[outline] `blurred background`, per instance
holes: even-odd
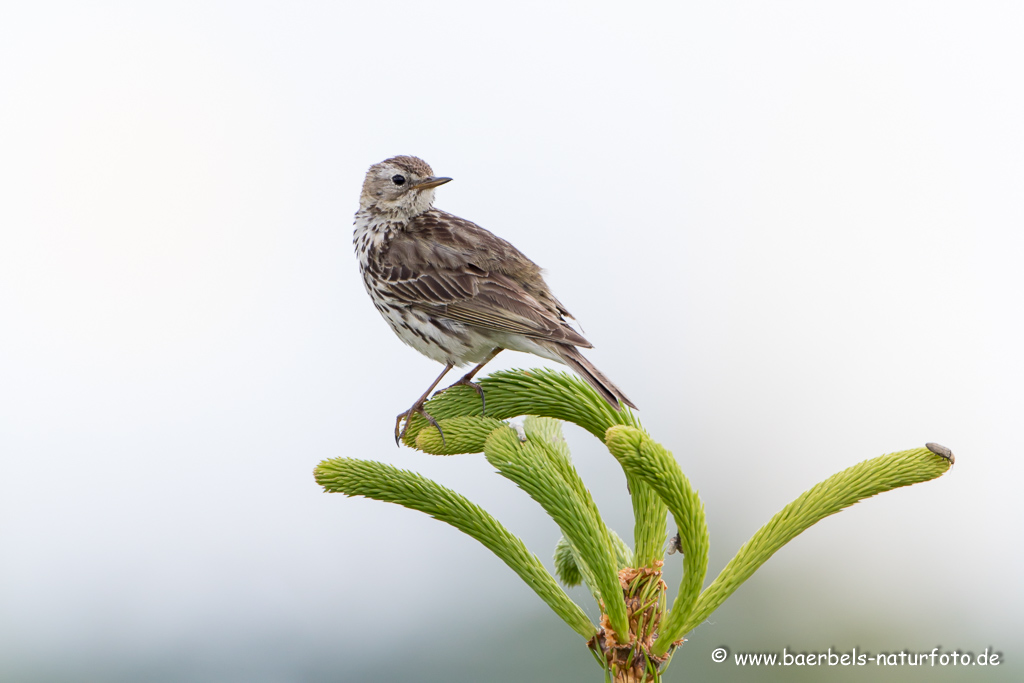
[[[438,458],[394,447],[392,424],[440,369],[395,338],[365,294],[351,246],[352,218],[366,167],[396,153],[419,155],[455,181],[437,191],[437,205],[506,237],[548,270],[548,281],[596,347],[587,355],[637,403],[646,429],[673,451],[704,499],[713,540],[709,581],[759,525],[810,485],[862,459],[935,441],[953,449],[957,465],[941,479],[873,498],[817,525],[778,553],[680,648],[665,680],[1021,680],[1024,619],[1021,475],[1024,122],[1024,11],[1019,3],[862,2],[858,3],[495,3],[393,2],[6,3],[0,21],[0,681],[600,681],[602,675],[579,638],[486,549],[441,523],[397,506],[321,493],[310,472],[321,459],[343,456],[377,459],[419,471],[485,505],[548,563],[560,532],[536,505],[478,456]],[[710,661],[718,645],[733,651],[998,651],[1005,664],[982,669],[748,669]],[[600,443],[567,426],[576,461],[608,523],[629,539],[633,523],[622,474]],[[506,352],[489,369],[543,365],[540,359]],[[674,594],[682,563],[673,555],[666,568]],[[587,593],[571,595],[596,616]]]

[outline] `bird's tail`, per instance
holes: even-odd
[[[602,373],[573,346],[565,344],[552,343],[551,347],[564,363],[571,368],[584,379],[616,410],[620,410],[620,404],[636,409],[635,405]]]

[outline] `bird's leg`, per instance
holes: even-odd
[[[448,363],[440,374],[409,410],[400,414],[396,418],[395,433],[396,445],[400,445],[401,441],[405,434],[408,427],[409,419],[413,413],[417,413],[422,415],[437,429],[440,434],[442,439],[442,443],[445,443],[443,432],[437,422],[430,414],[426,412],[423,406],[428,397],[437,385],[443,378],[453,367],[453,363]],[[399,427],[402,423],[403,418],[405,418],[405,424],[399,432]]]
[[[499,347],[491,352],[484,360],[467,373],[460,379],[444,389],[435,393],[440,393],[458,385],[463,385],[471,387],[477,392],[481,399],[482,405],[481,414],[485,414],[486,405],[484,393],[480,385],[472,381],[473,377],[490,361],[504,349]]]

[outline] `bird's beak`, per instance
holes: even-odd
[[[412,186],[412,189],[418,190],[422,190],[434,188],[449,182],[453,179],[452,178],[446,177],[429,177]]]

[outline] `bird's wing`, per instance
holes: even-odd
[[[508,243],[461,218],[458,234],[454,234],[450,221],[442,221],[442,225],[397,234],[378,263],[377,282],[386,283],[389,293],[403,303],[480,328],[590,348],[591,344],[562,319],[563,311],[540,278],[539,268]],[[479,239],[472,239],[475,235],[465,235],[465,223],[486,235]],[[534,296],[527,288],[538,291],[547,296]],[[544,298],[554,301],[556,305],[545,302]],[[497,269],[503,265],[505,273]]]

